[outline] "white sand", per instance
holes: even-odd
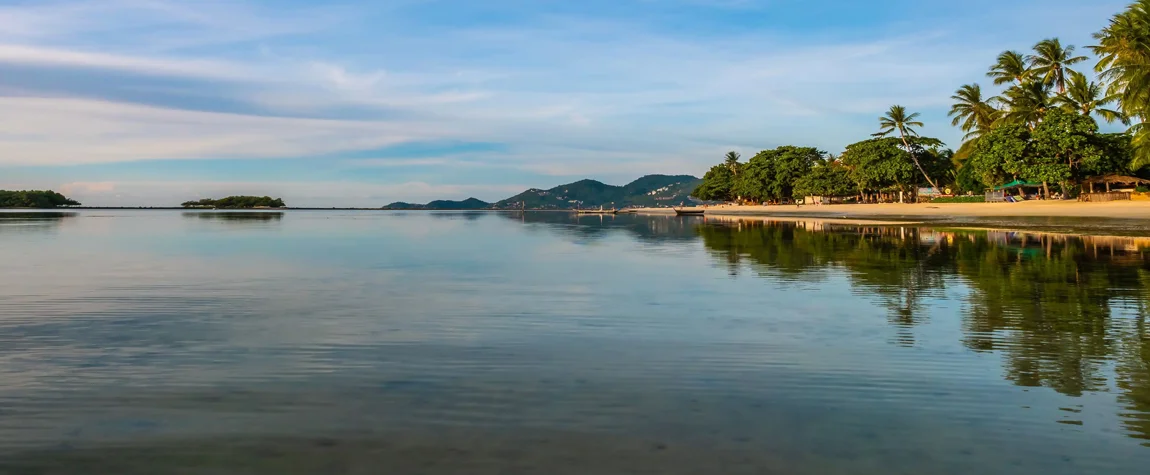
[[[1150,201],[1121,201],[1098,203],[1053,200],[1049,201],[1029,201],[1018,203],[945,203],[899,204],[895,203],[867,204],[742,206],[725,205],[705,207],[706,215],[723,216],[751,215],[756,216],[811,216],[845,218],[876,217],[880,216],[912,219],[916,217],[1011,217],[1019,216],[1038,217],[1096,217],[1150,220]],[[672,209],[643,209],[640,213],[674,214]]]

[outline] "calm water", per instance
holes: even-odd
[[[1150,458],[1150,239],[1053,237],[1041,234],[636,216],[578,218],[564,214],[341,212],[232,213],[153,211],[84,211],[75,213],[0,213],[0,473],[44,474],[539,473],[1033,474],[1146,473]]]

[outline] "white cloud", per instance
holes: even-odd
[[[249,158],[292,157],[327,154],[342,151],[377,148],[411,141],[441,139],[445,132],[431,125],[409,122],[358,121],[284,118],[178,110],[81,99],[0,97],[0,145],[0,165],[51,165],[157,159],[230,157]]]
[[[247,2],[177,2],[165,0],[112,0],[0,6],[0,62],[6,69],[66,71],[107,72],[150,79],[143,85],[80,83],[72,90],[39,88],[34,77],[21,83],[0,74],[0,166],[88,164],[152,159],[267,158],[320,156],[418,141],[480,141],[502,143],[501,150],[457,156],[378,158],[339,163],[359,166],[504,167],[553,176],[701,173],[729,147],[747,154],[786,143],[818,146],[832,152],[873,132],[874,118],[895,102],[923,112],[928,125],[921,132],[954,141],[960,136],[944,116],[949,96],[959,84],[984,80],[985,68],[1001,48],[1024,48],[1044,36],[1064,34],[1080,44],[1116,5],[1069,5],[1042,9],[1043,20],[1005,29],[981,16],[910,25],[881,25],[862,31],[792,28],[765,13],[770,3],[730,0],[720,6],[764,15],[763,28],[710,36],[652,26],[643,18],[597,18],[521,13],[531,21],[496,26],[423,27],[402,8],[419,0],[390,1],[370,13],[343,8],[265,8]],[[145,106],[114,88],[140,95],[160,91],[180,99]],[[76,189],[96,196],[132,193],[116,181],[111,191]],[[212,100],[242,106],[212,113]],[[1028,9],[1040,4],[1036,0],[1002,8]],[[164,90],[164,79],[181,81]],[[970,35],[972,24],[987,31]]]
[[[257,72],[237,63],[215,60],[172,58],[155,58],[55,48],[8,44],[0,44],[0,61],[15,64],[66,67],[124,71],[152,75],[167,75],[196,78],[253,80],[261,76]]]

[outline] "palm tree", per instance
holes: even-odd
[[[1005,123],[1024,124],[1033,130],[1052,106],[1053,101],[1050,95],[1050,86],[1042,81],[1028,80],[1005,91],[1004,96],[1000,101],[1007,107],[1000,118]]]
[[[925,125],[920,121],[915,120],[921,115],[917,113],[908,114],[904,106],[898,105],[893,105],[885,115],[879,118],[881,131],[872,135],[879,137],[885,137],[893,132],[897,131],[904,144],[906,149],[916,166],[937,194],[938,188],[934,182],[927,174],[921,165],[916,155],[911,147],[907,138],[909,136],[917,136],[916,131],[911,127],[922,127]]]
[[[1140,125],[1150,117],[1150,0],[1137,0],[1124,11],[1115,15],[1104,29],[1093,36],[1099,44],[1090,48],[1099,59],[1095,69],[1100,73],[1100,78],[1110,84],[1107,92],[1118,97],[1119,110],[1127,117],[1140,119],[1140,123],[1133,126],[1129,131],[1133,136],[1135,156],[1131,164],[1134,169],[1150,164],[1150,130]]]
[[[1053,103],[1060,105],[1066,110],[1088,116],[1096,113],[1108,122],[1119,120],[1128,125],[1129,121],[1123,113],[1117,110],[1104,108],[1105,106],[1118,100],[1118,94],[1105,94],[1103,86],[1098,83],[1088,80],[1084,74],[1072,71],[1066,92],[1053,98]]]
[[[734,151],[729,151],[725,156],[725,160],[724,164],[730,169],[733,175],[737,175],[739,163],[741,156],[738,152]]]
[[[1066,87],[1066,77],[1069,66],[1086,60],[1086,56],[1074,56],[1075,47],[1071,44],[1063,47],[1058,38],[1051,38],[1040,41],[1033,48],[1036,54],[1027,56],[1027,60],[1030,65],[1028,73],[1041,78],[1043,82],[1057,86],[1059,94],[1065,93]]]
[[[991,103],[998,100],[997,96],[984,99],[979,84],[968,84],[960,87],[951,98],[956,101],[953,105],[948,115],[953,117],[952,126],[960,126],[966,134],[964,139],[975,138],[987,132],[1002,112]]]
[[[1022,54],[1016,51],[1012,51],[1008,50],[1003,52],[997,57],[996,62],[988,71],[987,76],[993,78],[994,85],[1000,85],[1010,83],[1020,84],[1027,78],[1030,67],[1026,57]]]

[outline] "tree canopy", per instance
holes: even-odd
[[[847,145],[839,160],[827,160],[812,147],[789,146],[763,151],[741,164],[737,152],[731,152],[723,163],[725,171],[714,168],[697,190],[695,197],[726,200],[737,199],[771,202],[809,195],[842,193],[843,178],[849,181],[861,200],[873,192],[915,192],[922,186],[973,194],[1016,179],[1042,183],[1049,197],[1051,187],[1061,188],[1063,196],[1072,197],[1085,177],[1109,173],[1150,175],[1150,132],[1144,123],[1150,115],[1150,0],[1136,0],[1093,36],[1099,44],[1088,47],[1096,57],[1097,81],[1078,71],[1090,58],[1077,54],[1078,48],[1053,37],[1039,40],[1027,51],[1005,50],[997,56],[986,74],[994,85],[985,89],[977,83],[961,85],[951,97],[950,124],[964,131],[963,142],[954,153],[937,140],[919,136],[917,131],[925,127],[920,115],[896,104],[879,117],[880,130],[870,139]],[[1124,134],[1100,134],[1097,119],[1130,125]]]
[[[260,197],[239,195],[241,196],[230,196],[219,199],[213,199],[209,198],[193,201],[188,201],[181,204],[184,208],[209,208],[232,209],[239,209],[263,207],[272,208],[281,208],[286,206],[282,199],[265,196]]]
[[[55,208],[63,206],[80,206],[80,203],[52,190],[34,190],[12,191],[0,190],[0,208],[40,208],[44,209]]]
[[[734,175],[732,168],[725,163],[713,167],[704,175],[702,183],[692,192],[692,196],[703,200],[714,201],[730,201],[733,199],[732,190]]]
[[[761,151],[740,167],[739,172],[734,178],[733,192],[737,197],[758,202],[776,202],[793,198],[795,182],[807,174],[815,164],[822,160],[824,153],[813,147],[782,146],[775,149]]]

